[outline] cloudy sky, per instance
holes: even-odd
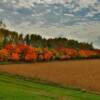
[[[42,35],[44,37],[64,37],[76,39],[80,41],[93,42],[95,47],[99,47],[100,49],[100,0],[0,0],[0,19],[3,19],[6,23],[8,27],[9,28],[11,29],[25,34],[26,33],[33,33]]]

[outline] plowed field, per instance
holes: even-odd
[[[60,84],[74,87],[84,89],[100,92],[100,60],[83,60],[79,61],[71,61],[55,62],[40,63],[30,64],[18,64],[4,65],[0,65],[0,72],[5,72],[16,75],[21,75],[21,76],[33,78],[43,80],[50,82],[52,82]]]

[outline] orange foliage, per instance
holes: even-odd
[[[8,50],[4,49],[0,50],[0,61],[3,61],[8,60],[9,56]]]
[[[9,51],[12,51],[14,49],[14,45],[12,44],[8,44],[3,48]]]
[[[100,50],[79,50],[79,51],[75,49],[70,48],[66,48],[50,49],[46,48],[48,47],[44,48],[35,48],[31,46],[21,44],[17,45],[9,44],[5,46],[4,49],[0,50],[0,61],[4,61],[8,60],[15,61],[19,61],[21,60],[30,62],[29,61],[33,62],[31,61],[41,61],[45,60],[46,61],[59,59],[57,60],[64,60],[80,57],[87,58],[96,57],[100,57]]]
[[[53,53],[49,50],[47,49],[49,48],[45,48],[43,49],[44,53],[43,54],[44,60],[49,60],[53,57]]]
[[[28,53],[30,54],[26,54],[25,57],[25,61],[35,61],[37,58],[37,54],[35,53]]]
[[[15,61],[19,61],[20,59],[19,54],[17,53],[12,53],[11,58],[11,60]]]
[[[58,49],[58,51],[64,54],[61,56],[61,59],[67,59],[74,58],[78,56],[78,51],[74,49],[70,48],[62,48]]]
[[[90,57],[97,55],[97,53],[95,51],[91,50],[81,50],[80,49],[79,54],[81,57],[87,57],[85,58]]]

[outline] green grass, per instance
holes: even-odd
[[[80,91],[72,89],[66,88],[62,88],[57,86],[49,85],[41,83],[39,83],[29,80],[25,80],[17,77],[1,74],[0,75],[0,100],[100,100],[100,95],[98,95],[90,93]]]

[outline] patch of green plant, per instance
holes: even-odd
[[[100,95],[92,94],[94,93],[89,93],[82,91],[72,89],[68,88],[64,88],[53,85],[43,84],[45,83],[40,83],[29,80],[27,80],[20,78],[8,75],[2,74],[0,74],[0,100],[100,100]]]

